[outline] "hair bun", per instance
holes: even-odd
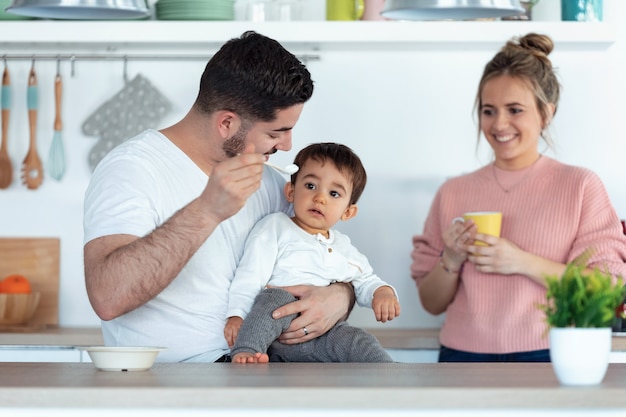
[[[543,35],[535,33],[530,33],[518,39],[519,45],[523,48],[529,50],[535,54],[539,52],[547,56],[551,53],[554,47],[554,44],[550,37]]]

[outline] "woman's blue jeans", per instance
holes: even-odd
[[[550,362],[549,349],[523,352],[517,352],[502,354],[474,353],[452,349],[441,345],[438,362]]]

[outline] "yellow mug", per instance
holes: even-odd
[[[326,0],[326,20],[331,21],[351,21],[358,20],[362,17],[364,10],[364,0]]]
[[[462,218],[455,219],[455,221],[467,220],[471,218],[477,227],[478,233],[500,237],[502,217],[502,212],[492,212],[486,211],[484,212],[469,212],[464,214]],[[480,241],[475,241],[475,245],[479,245],[486,246],[486,244]]]

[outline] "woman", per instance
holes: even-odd
[[[509,41],[485,67],[479,86],[476,101],[480,130],[493,150],[495,161],[469,174],[450,179],[438,190],[426,221],[423,234],[414,237],[411,272],[418,286],[420,299],[425,309],[432,314],[447,313],[440,335],[441,346],[439,361],[550,361],[544,316],[536,305],[545,302],[545,276],[562,275],[568,263],[588,249],[592,251],[588,266],[606,269],[613,274],[626,276],[626,243],[619,220],[600,179],[587,169],[565,165],[538,152],[540,139],[551,145],[547,129],[558,107],[560,87],[548,56],[554,47],[550,37],[533,33]],[[455,218],[468,211],[502,211],[501,238],[480,234],[472,221],[452,222]],[[475,245],[475,239],[483,242],[486,246]]]

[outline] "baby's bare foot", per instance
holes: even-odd
[[[265,353],[258,352],[254,353],[246,352],[241,352],[233,355],[232,360],[233,363],[269,363],[269,356]]]

